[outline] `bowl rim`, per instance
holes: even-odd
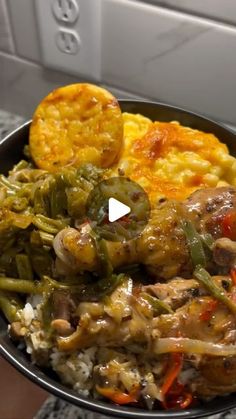
[[[4,343],[3,338],[5,333],[0,330],[0,354],[16,368],[20,372],[24,374],[29,379],[54,395],[74,404],[83,409],[105,415],[124,418],[155,418],[166,419],[197,418],[219,413],[232,408],[236,407],[236,401],[230,400],[224,406],[224,397],[221,397],[222,405],[214,407],[205,405],[190,409],[182,410],[156,411],[151,411],[127,407],[122,407],[93,399],[86,398],[80,395],[73,390],[54,380],[43,372],[40,368],[34,365],[24,356],[24,359],[16,356],[16,352],[22,355],[22,351],[16,348],[9,339],[9,343]],[[163,102],[159,102],[146,100],[132,99],[118,99],[122,109],[122,104],[146,105],[158,106],[168,110],[180,112],[211,124],[217,128],[221,128],[226,134],[229,133],[236,138],[235,132],[231,128],[206,117],[202,115],[177,106],[170,105]],[[28,120],[12,131],[0,141],[0,146],[21,131],[30,127],[31,120]]]

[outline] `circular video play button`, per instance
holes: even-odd
[[[97,235],[102,238],[111,241],[127,241],[136,237],[140,234],[145,227],[149,219],[150,207],[148,196],[140,185],[132,181],[128,178],[122,177],[114,177],[103,181],[96,185],[89,195],[87,202],[87,214],[91,227]]]

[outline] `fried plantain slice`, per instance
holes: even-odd
[[[61,87],[55,90],[42,100],[34,114],[30,129],[30,137],[29,141],[31,154],[35,163],[39,168],[54,172],[60,167],[68,166],[72,165],[78,167],[86,163],[90,163],[104,168],[109,167],[118,160],[122,148],[123,140],[123,123],[122,114],[117,100],[111,93],[100,87],[91,84],[81,83]]]

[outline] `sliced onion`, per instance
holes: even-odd
[[[68,233],[73,234],[77,234],[77,230],[74,229],[69,227],[70,228],[65,228],[58,233],[55,237],[53,241],[53,247],[56,254],[59,259],[64,262],[64,264],[68,265],[70,266],[72,262],[72,258],[69,252],[68,251],[67,252],[63,243],[64,238]]]
[[[198,354],[205,354],[215,356],[232,356],[236,355],[236,345],[231,345],[217,344],[194,339],[184,338],[160,338],[154,342],[154,347],[153,349],[155,354],[161,354],[173,352],[178,352]]]

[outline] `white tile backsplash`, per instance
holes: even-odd
[[[0,67],[1,71],[0,82],[0,89],[1,93],[0,98],[0,108],[4,109],[10,112],[31,118],[35,108],[41,99],[45,96],[52,90],[58,86],[72,83],[80,81],[77,77],[70,76],[54,71],[46,69],[34,63],[30,63],[22,59],[16,58],[12,56],[0,53]]]
[[[236,0],[115,0],[102,0],[102,75],[101,84],[106,85],[117,97],[143,97],[165,102],[190,109],[227,123],[236,124],[235,100],[236,96],[236,17]],[[8,10],[15,43],[17,56],[0,56],[0,106],[29,117],[40,99],[56,86],[81,80],[80,76],[72,76],[43,68],[38,39],[38,33],[33,0],[0,0],[0,51],[14,54],[13,45],[7,11]],[[215,17],[235,21],[235,27],[204,19],[200,15]],[[199,13],[199,18],[187,13]],[[172,6],[173,7],[180,11],[171,10]]]
[[[7,0],[10,18],[12,25],[14,38],[16,47],[16,51],[19,56],[26,58],[30,60],[40,62],[40,50],[38,38],[37,25],[36,19],[35,17],[34,0]]]
[[[0,50],[7,52],[12,53],[14,52],[14,48],[10,25],[9,23],[9,19],[6,6],[5,0],[0,0]]]
[[[31,118],[36,107],[42,98],[48,94],[52,90],[60,86],[83,81],[79,77],[71,76],[55,71],[44,68],[34,63],[29,63],[28,61],[11,56],[6,54],[0,53],[0,109],[4,109],[8,111],[22,116],[29,119]],[[101,84],[113,93],[117,98],[130,99],[136,99],[141,98],[137,95],[133,94],[121,89],[117,89],[105,84]]]
[[[207,17],[214,18],[232,23],[236,23],[236,0],[150,0],[153,2],[160,5],[165,6],[175,7],[178,9],[182,9],[188,12],[193,12]]]
[[[162,101],[184,107],[220,120],[234,124],[236,123],[235,101],[236,95],[236,30],[214,24],[179,13],[135,1],[121,0],[105,0],[102,43],[102,69],[103,79],[108,83],[124,89]]]

